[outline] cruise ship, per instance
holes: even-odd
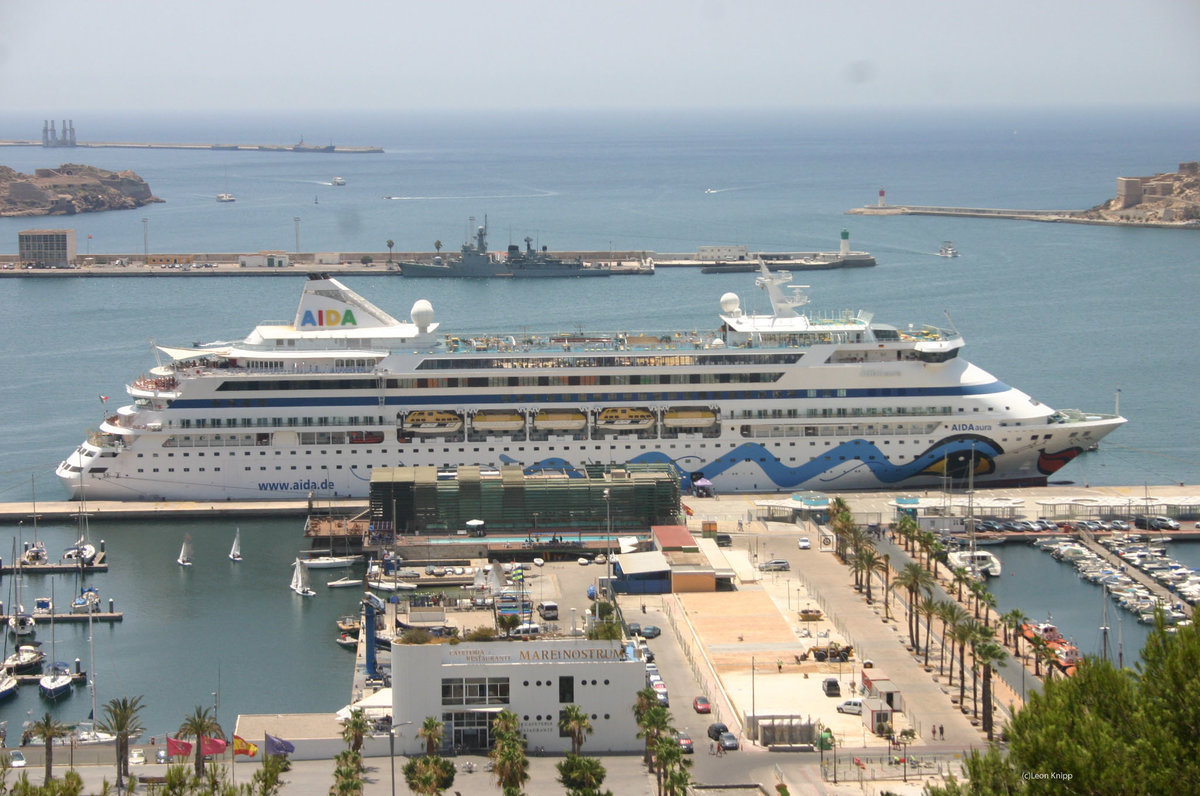
[[[961,358],[964,341],[954,329],[882,324],[866,311],[808,312],[804,289],[763,265],[755,281],[770,298],[770,313],[748,313],[734,292],[720,296],[718,332],[501,333],[468,337],[442,332],[428,300],[415,301],[408,321],[398,320],[333,278],[315,274],[306,282],[293,320],[259,324],[242,342],[159,348],[161,364],[126,385],[132,401],[104,420],[56,470],[73,498],[116,500],[208,500],[367,496],[373,467],[430,465],[448,472],[461,465],[519,465],[527,471],[577,474],[589,463],[670,462],[679,470],[684,489],[703,476],[720,492],[940,488],[973,477],[975,486],[1038,485],[1125,421],[1123,417],[1051,408]]]

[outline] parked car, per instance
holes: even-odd
[[[130,765],[137,765],[144,764],[146,761],[144,751],[138,747],[129,751],[128,761]]]
[[[798,549],[803,550],[807,550],[811,549],[811,542],[810,538],[806,536],[803,536],[798,538]]]
[[[737,750],[739,747],[738,738],[732,733],[727,731],[720,734],[717,742],[721,749],[726,750]]]
[[[728,534],[717,534],[715,538],[718,547],[732,547],[732,537]]]
[[[728,732],[728,728],[727,725],[721,722],[716,722],[709,725],[707,729],[707,734],[709,738],[715,741],[719,739],[722,734]]]
[[[1149,528],[1153,530],[1179,530],[1180,527],[1178,522],[1172,518],[1163,516],[1159,516],[1150,518]]]
[[[988,532],[995,532],[1003,530],[1003,526],[998,521],[992,520],[983,520],[978,525],[978,530]]]
[[[661,634],[661,630],[659,627],[652,625],[648,625],[641,629],[641,637],[648,639],[658,638]]]
[[[674,735],[675,740],[684,754],[692,754],[694,751],[694,744],[692,738],[687,733],[677,731]]]
[[[831,697],[837,697],[841,696],[840,684],[837,678],[833,677],[827,677],[822,684],[822,688],[825,695]]]
[[[853,698],[844,701],[837,706],[837,712],[848,714],[861,715],[862,711],[862,700],[857,698]]]
[[[156,752],[156,762],[162,764],[169,763],[170,761],[169,755],[167,749],[163,748],[159,748]]]
[[[1123,520],[1114,520],[1111,522],[1112,530],[1117,531],[1127,531],[1131,529],[1129,523]]]
[[[707,697],[703,696],[696,696],[693,701],[693,707],[695,712],[701,714],[707,714],[711,713],[711,705]]]
[[[25,757],[21,751],[18,750],[14,750],[8,753],[8,758],[11,768],[22,768],[26,767],[27,762]]]
[[[628,632],[631,637],[635,637],[641,635],[641,627],[639,623],[635,622],[628,623]]]
[[[790,566],[789,562],[783,559],[773,559],[759,565],[759,571],[790,571]]]

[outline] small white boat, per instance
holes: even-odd
[[[181,547],[181,550],[177,562],[180,566],[187,567],[192,566],[193,560],[193,546],[190,538],[190,534],[185,534],[185,539]]]
[[[348,649],[357,649],[358,645],[358,638],[347,633],[341,633],[336,638],[337,643],[341,646]]]
[[[71,690],[72,684],[71,670],[67,664],[62,662],[54,662],[51,667],[50,672],[42,676],[39,680],[39,691],[42,697],[46,699],[54,700],[66,695]]]
[[[100,596],[98,590],[94,587],[88,587],[81,590],[80,595],[73,599],[70,610],[74,613],[86,613],[98,611],[100,604]]]
[[[342,177],[336,176],[332,178],[332,186],[342,186],[346,185],[346,180]]]
[[[232,202],[236,201],[236,197],[232,193],[224,192],[218,194],[216,198],[217,202]]]
[[[298,558],[294,563],[293,574],[290,586],[291,590],[303,597],[312,597],[317,594],[310,586],[308,570]]]
[[[16,694],[19,686],[19,683],[15,677],[6,672],[0,673],[0,700]]]
[[[322,569],[345,568],[350,567],[362,561],[362,555],[332,556],[334,555],[322,555],[300,560],[304,565],[311,569]]]
[[[3,670],[18,673],[29,672],[40,668],[45,658],[45,653],[37,647],[32,645],[20,645],[15,653],[6,657],[3,662]]]
[[[329,588],[341,588],[362,587],[364,582],[363,578],[345,577],[340,579],[329,582],[325,585]]]
[[[938,256],[951,258],[959,256],[959,253],[954,245],[952,241],[943,241],[937,254]]]
[[[64,561],[78,561],[82,566],[90,565],[96,557],[97,553],[95,546],[80,538],[75,545],[65,550],[62,557]]]
[[[53,600],[49,597],[39,597],[35,599],[33,613],[34,617],[41,616],[51,616],[54,612],[54,607]]]
[[[8,621],[9,629],[17,637],[31,635],[36,631],[36,621],[33,615],[25,611],[23,605],[18,605],[16,612],[9,617]]]
[[[372,589],[386,592],[403,591],[411,591],[417,588],[416,584],[398,580],[394,579],[377,579],[368,581],[368,586]]]
[[[240,526],[235,531],[235,535],[230,552],[228,556],[231,561],[237,562],[241,562],[243,559],[241,551]]]

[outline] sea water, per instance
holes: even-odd
[[[451,254],[487,216],[493,250],[530,238],[555,250],[691,252],[701,245],[730,244],[765,250],[835,250],[842,227],[880,263],[874,268],[799,274],[817,308],[867,309],[883,322],[951,325],[964,334],[968,359],[1052,407],[1111,412],[1117,399],[1130,422],[1058,473],[1055,480],[1097,485],[1200,483],[1200,442],[1193,419],[1198,384],[1194,352],[1199,231],[1101,227],[966,218],[846,216],[845,209],[874,203],[881,185],[895,203],[1050,209],[1088,208],[1114,195],[1116,177],[1171,171],[1194,153],[1195,115],[1080,114],[1072,117],[1000,112],[974,115],[751,116],[717,122],[693,117],[493,117],[377,118],[332,123],[324,119],[75,119],[79,139],[280,143],[382,145],[383,155],[14,148],[0,150],[3,163],[24,172],[69,161],[138,172],[166,202],[128,211],[49,219],[0,219],[0,250],[15,252],[19,229],[68,226],[77,229],[80,252],[248,252],[271,249],[342,252],[431,251],[436,240]],[[323,588],[325,574],[313,573],[318,597],[305,601],[289,592],[290,564],[303,543],[299,519],[241,521],[245,563],[227,561],[236,521],[93,522],[90,535],[109,546],[111,572],[88,579],[125,614],[125,622],[94,627],[97,700],[143,693],[150,732],[172,730],[198,705],[219,704],[219,718],[230,732],[237,713],[333,711],[350,701],[350,655],[333,642],[335,617],[356,610],[357,593]],[[63,496],[52,470],[102,418],[127,401],[123,385],[155,364],[153,345],[241,338],[259,321],[293,316],[301,278],[14,279],[0,281],[0,501]],[[431,300],[444,333],[683,329],[716,332],[719,297],[732,290],[752,309],[767,306],[751,275],[661,269],[655,276],[576,280],[405,280],[394,275],[345,278],[346,283],[399,318],[420,298]],[[1005,551],[1006,583],[994,586],[1003,610],[1018,605],[1035,619],[1050,613],[1069,636],[1095,635],[1101,601],[1079,597],[1097,590],[1048,557],[1010,564]],[[48,709],[62,721],[85,719],[91,707],[85,689],[50,707],[28,686],[0,709],[13,738],[25,718]],[[89,664],[86,624],[55,628],[56,658]],[[79,535],[71,523],[38,528],[55,556]],[[35,138],[41,121],[0,117],[3,138]],[[34,535],[27,524],[0,528],[0,556],[9,559],[12,541]],[[185,531],[195,540],[196,565],[184,571],[174,562]],[[49,579],[27,578],[21,587],[26,605],[51,590]],[[82,584],[59,575],[54,596],[64,606]],[[953,239],[963,256],[950,261],[933,255],[943,239]],[[1126,620],[1126,650],[1139,644]],[[237,203],[215,202],[228,185]]]

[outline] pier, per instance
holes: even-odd
[[[1085,224],[1105,226],[1123,226],[1178,229],[1200,229],[1200,225],[1193,222],[1160,222],[1115,220],[1089,216],[1086,210],[1047,210],[979,208],[943,206],[891,205],[885,204],[852,208],[845,212],[849,215],[916,215],[1003,219],[1059,223]]]
[[[104,573],[109,570],[104,551],[100,551],[90,564],[71,563],[66,561],[53,563],[26,563],[18,560],[11,565],[4,565],[0,558],[0,576],[7,575],[44,575],[81,573],[86,574]]]
[[[1095,536],[1089,532],[1080,530],[1076,535],[1079,543],[1124,574],[1130,577],[1168,605],[1179,604],[1181,609],[1189,619],[1193,618],[1194,610],[1190,603],[1168,589],[1141,569],[1124,560],[1097,542]],[[1173,536],[1179,532],[1172,531]]]
[[[111,623],[123,621],[123,612],[110,611],[96,611],[92,612],[44,614],[34,615],[35,621],[42,621],[52,623],[78,623],[90,621]],[[7,614],[0,613],[0,623],[7,623],[9,618]],[[0,611],[4,610],[0,605]]]
[[[189,143],[121,142],[74,142],[68,146],[47,146],[40,140],[0,140],[0,147],[44,147],[55,150],[72,149],[134,149],[212,151],[321,153],[340,154],[379,154],[385,152],[381,146],[357,146],[309,145],[302,142],[292,145]]]

